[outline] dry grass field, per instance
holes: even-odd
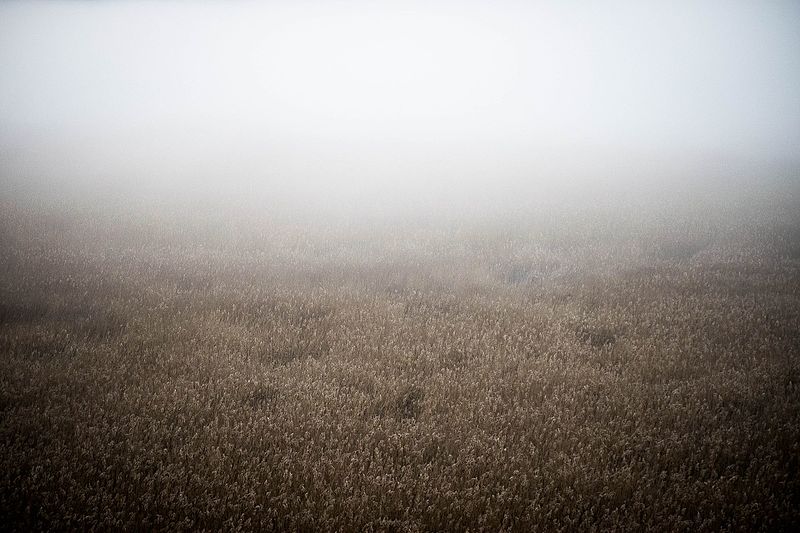
[[[119,213],[29,208],[5,203],[0,211],[0,530],[521,531],[662,530],[667,531],[794,530],[800,521],[800,203],[787,196],[711,209],[613,210],[425,222],[328,223],[186,210]]]

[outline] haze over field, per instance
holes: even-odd
[[[273,203],[291,211],[321,209],[379,213],[507,207],[528,198],[613,190],[662,191],[700,181],[751,183],[793,172],[800,158],[800,9],[796,2],[602,2],[589,6],[576,2],[274,2],[175,2],[4,2],[0,7],[0,138],[2,189],[6,195],[70,198],[225,198]]]
[[[582,2],[438,1],[109,2],[0,2],[0,529],[12,531],[545,531],[800,531],[800,3],[793,1]]]

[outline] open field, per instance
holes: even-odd
[[[370,531],[470,530],[567,531],[606,530],[791,530],[800,526],[800,211],[795,195],[752,204],[645,211],[630,209],[427,223],[329,223],[170,210],[120,214],[30,209],[5,203],[0,218],[0,528],[24,531],[37,529],[110,530],[347,530]]]

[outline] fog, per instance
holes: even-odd
[[[523,208],[530,200],[589,202],[625,194],[656,199],[666,191],[695,190],[699,183],[718,191],[742,190],[778,178],[796,184],[800,147],[800,8],[796,2],[311,2],[4,2],[0,7],[0,187],[5,198],[90,202],[226,199],[292,212],[377,214]]]

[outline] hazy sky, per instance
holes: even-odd
[[[572,176],[595,174],[600,181],[625,172],[644,176],[656,166],[672,160],[800,161],[800,3],[793,1],[694,1],[680,2],[462,2],[350,2],[328,1],[240,2],[2,2],[0,10],[0,179],[13,187],[30,180],[76,187],[146,189],[236,190],[317,195],[319,201],[376,193],[390,196],[399,191],[447,191],[456,183],[479,184],[484,191],[505,180],[544,186]]]

